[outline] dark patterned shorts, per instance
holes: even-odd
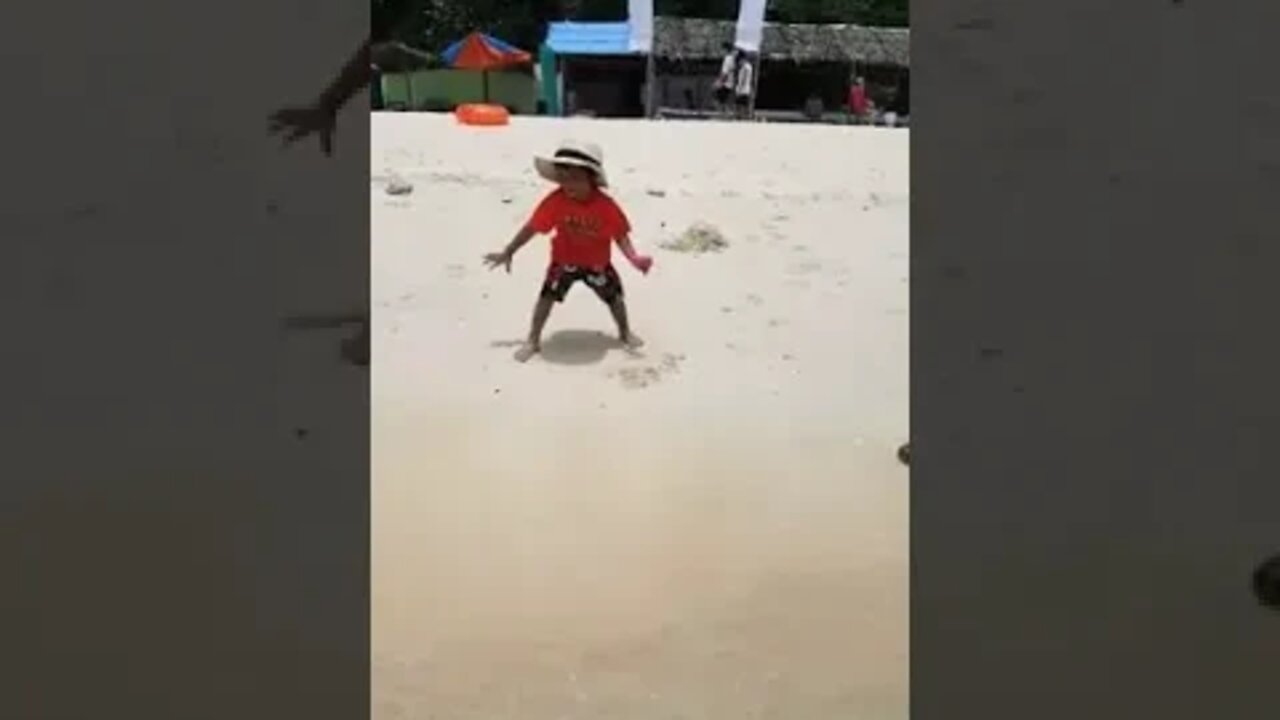
[[[603,302],[610,304],[623,296],[622,284],[619,276],[611,265],[601,270],[594,270],[577,266],[553,264],[548,270],[539,296],[562,302],[573,285],[581,280],[590,287]]]

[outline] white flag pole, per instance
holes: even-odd
[[[740,5],[736,31],[735,46],[751,54],[759,54],[763,41],[763,31],[767,0],[740,0]]]
[[[762,72],[763,56],[762,51],[767,0],[740,0],[739,14],[736,29],[735,46],[745,51],[754,57],[752,79],[753,86],[749,101],[748,116],[754,118],[757,93]]]
[[[629,45],[631,52],[645,55],[646,66],[645,111],[647,117],[653,117],[655,113],[655,98],[656,72],[653,51],[654,17],[653,0],[628,0]]]

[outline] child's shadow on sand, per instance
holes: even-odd
[[[611,350],[619,350],[623,345],[615,338],[601,331],[578,330],[562,330],[554,333],[543,340],[539,357],[543,361],[559,365],[580,366],[596,364],[602,361]],[[504,340],[491,343],[492,347],[514,350],[524,344],[522,340]]]

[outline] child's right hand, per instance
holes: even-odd
[[[650,270],[653,264],[653,257],[642,255],[637,255],[629,259],[634,267],[643,274],[647,274]]]
[[[491,271],[501,266],[510,274],[512,258],[511,253],[503,252],[485,254],[484,261]]]

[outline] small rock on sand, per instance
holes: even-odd
[[[413,185],[406,180],[399,178],[392,178],[387,184],[385,189],[388,194],[394,196],[402,196],[407,195],[413,192]]]

